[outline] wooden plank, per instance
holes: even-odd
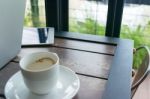
[[[97,78],[88,77],[86,76],[78,75],[78,76],[80,80],[80,87],[79,91],[75,97],[73,98],[76,99],[101,99],[105,88],[105,83],[106,85],[107,80],[105,80]],[[12,62],[8,64],[5,68],[1,70],[0,75],[0,94],[4,94],[4,89],[5,85],[9,78],[19,70],[19,65],[18,63],[14,63]]]
[[[136,92],[135,91],[135,96],[134,94],[133,99],[150,99],[150,74],[148,74],[148,75],[145,79],[139,86]]]
[[[70,68],[76,72],[80,74],[88,75],[92,76],[99,77],[106,79],[107,79],[109,71],[109,68],[111,64],[113,57],[113,56],[106,55],[94,53],[87,52],[75,50],[60,48],[52,47],[48,47],[50,48],[26,48],[22,49],[19,55],[17,56],[20,58],[15,59],[15,61],[19,61],[19,59],[25,55],[33,52],[44,51],[48,51],[57,53],[60,58],[60,64],[66,66]]]
[[[55,42],[54,45],[57,46],[63,47],[76,49],[89,51],[101,53],[107,54],[111,54],[114,55],[115,50],[116,46],[112,45],[108,45],[97,43],[88,42],[75,40],[64,39],[60,38],[55,38]]]
[[[75,97],[72,99],[102,99],[102,96],[104,92],[105,88],[105,87],[107,80],[103,80],[101,79],[95,78],[84,76],[78,75],[78,76],[80,80],[80,86],[81,84],[79,91]]]
[[[0,94],[4,94],[4,88],[6,83],[11,76],[19,70],[19,68],[18,63],[15,63],[11,62],[4,67],[6,68],[3,68],[0,72]]]

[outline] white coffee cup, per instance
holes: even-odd
[[[20,63],[21,73],[22,73],[24,82],[28,89],[32,92],[38,94],[48,94],[53,88],[56,84],[58,79],[59,69],[59,58],[56,53],[46,52],[35,52],[37,53],[32,53],[28,55],[27,55],[21,59]],[[39,61],[40,60],[41,62],[41,59],[52,59],[54,63],[50,65],[47,65],[47,67],[42,67],[43,64],[42,65],[40,64],[41,65],[40,69],[34,70],[34,68],[31,68],[29,70],[28,66],[30,67],[30,65]],[[46,62],[42,60],[43,63]]]

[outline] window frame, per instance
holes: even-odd
[[[54,27],[56,32],[68,31],[69,29],[69,0],[45,0],[46,19],[46,26],[49,27]],[[108,7],[107,18],[106,27],[105,36],[112,37],[118,37],[119,39],[120,35],[121,25],[123,9],[124,5],[124,0],[108,0]]]
[[[54,27],[56,32],[63,31],[68,31],[69,27],[69,23],[68,18],[69,18],[68,14],[69,14],[68,10],[69,6],[68,8],[69,3],[68,5],[69,1],[67,0],[45,0],[45,6],[46,14],[45,12],[46,16],[46,26],[49,27]]]
[[[109,0],[108,5],[107,21],[106,25],[106,29],[105,36],[114,37],[120,37],[120,33],[121,27],[122,17],[124,4],[124,0]]]

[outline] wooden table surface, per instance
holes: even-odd
[[[36,47],[22,48],[20,52],[16,58],[15,58],[10,62],[2,69],[0,71],[0,95],[1,97],[4,93],[4,88],[6,83],[10,77],[18,71],[20,70],[19,67],[18,61],[25,55],[33,52],[44,51],[48,51],[57,53],[60,58],[60,64],[70,68],[74,71],[75,71],[78,76],[80,80],[80,84],[81,84],[79,91],[75,97],[73,98],[76,99],[102,99],[103,94],[105,90],[107,81],[108,81],[109,70],[113,59],[116,48],[116,46],[115,45],[111,45],[101,44],[89,42],[79,41],[66,39],[60,38],[55,38],[55,43],[56,44],[45,47]],[[4,99],[2,98],[0,98],[0,99]]]

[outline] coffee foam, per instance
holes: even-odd
[[[35,71],[44,70],[55,64],[55,61],[53,59],[49,58],[43,58],[39,59],[36,61],[26,66],[26,69],[29,70]]]

